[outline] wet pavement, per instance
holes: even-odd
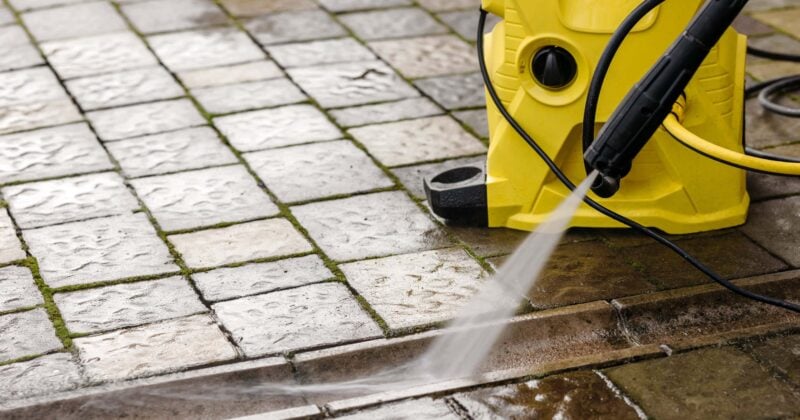
[[[365,418],[793,418],[800,415],[800,317],[744,300],[714,285],[667,249],[626,231],[578,229],[567,233],[538,283],[476,381],[459,381],[373,395],[278,396],[259,392],[264,381],[311,384],[372,375],[416,358],[526,235],[519,231],[448,226],[430,213],[421,186],[423,177],[447,168],[482,161],[488,145],[483,92],[474,51],[478,0],[1,0],[0,15],[0,384],[0,418],[100,418],[108,416],[214,418],[273,412],[272,418],[338,417]],[[754,291],[794,301],[800,300],[800,180],[755,174],[747,179],[753,203],[745,226],[673,239],[721,274]],[[737,26],[758,47],[800,54],[800,0],[752,0]],[[768,114],[751,101],[747,116],[748,144],[776,153],[800,156],[800,121]],[[747,70],[752,81],[800,72],[800,65],[749,58]]]

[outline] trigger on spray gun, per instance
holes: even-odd
[[[657,62],[626,96],[600,131],[598,137],[585,152],[584,158],[589,167],[596,169],[600,174],[592,188],[596,195],[605,198],[611,197],[618,191],[621,179],[630,171],[633,160],[662,123],[706,57],[744,7],[748,0],[707,0],[701,10]]]

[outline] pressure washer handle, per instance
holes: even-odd
[[[602,175],[591,189],[601,197],[612,197],[619,188],[619,180],[630,172],[633,160],[659,127],[710,51],[741,11],[748,0],[708,0],[684,31],[659,60],[626,96],[599,133],[598,137],[585,153],[584,157],[589,166],[598,170]]]

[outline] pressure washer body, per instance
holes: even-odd
[[[682,124],[693,132],[731,150],[743,152],[743,117],[746,38],[725,25],[715,27],[718,33],[710,34],[714,42],[706,46],[694,36],[678,37],[704,4],[704,0],[686,0],[659,6],[639,22],[620,49],[610,69],[599,101],[595,133],[608,122],[608,126],[586,154],[586,162],[600,171],[607,182],[620,184],[599,186],[597,192],[609,198],[597,200],[609,208],[645,225],[671,233],[687,233],[723,228],[744,223],[749,203],[743,170],[718,163],[682,146],[659,127],[666,104],[671,105],[679,95],[686,95]],[[504,106],[572,180],[582,180],[586,175],[581,135],[584,106],[591,77],[605,45],[621,21],[638,5],[639,0],[483,0],[484,9],[503,18],[485,38],[485,54],[492,81]],[[424,180],[431,208],[443,218],[473,224],[534,230],[569,193],[488,100],[487,106],[490,140],[486,167],[461,167]],[[619,223],[584,205],[576,214],[571,225],[586,227],[622,227]],[[674,64],[680,54],[688,54],[689,67],[653,84],[648,79]],[[739,9],[724,11],[732,21],[745,2],[738,0],[715,0],[710,2]],[[664,51],[676,51],[677,39],[684,39],[690,44],[671,56]]]

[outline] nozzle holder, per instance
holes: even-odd
[[[488,205],[486,183],[486,173],[483,166],[467,165],[444,171],[431,177],[425,177],[423,181],[425,193],[431,208],[435,214],[449,221],[464,225],[484,227],[488,225]]]

